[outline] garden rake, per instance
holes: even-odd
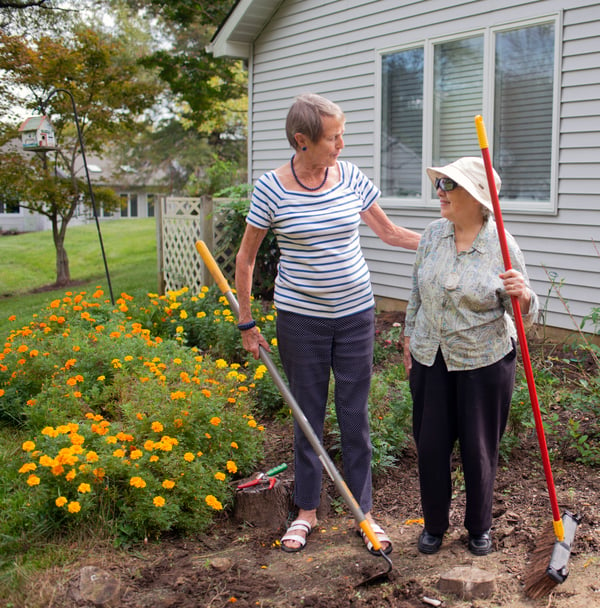
[[[349,508],[356,522],[372,544],[373,548],[386,560],[388,567],[386,571],[374,575],[361,582],[358,586],[370,585],[387,579],[393,567],[392,561],[384,551],[382,546],[370,523],[321,443],[313,429],[267,351],[260,346],[259,352],[260,358],[269,371],[273,380],[285,401],[290,407],[294,418],[300,427],[337,489]],[[225,278],[204,241],[196,241],[196,248],[221,291],[237,316],[239,316],[239,305]]]

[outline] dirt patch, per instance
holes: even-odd
[[[82,566],[98,565],[120,579],[123,590],[118,606],[132,608],[205,608],[228,607],[315,608],[424,607],[423,597],[441,600],[444,607],[575,608],[600,606],[600,478],[598,471],[567,461],[552,463],[560,507],[582,517],[571,554],[569,577],[548,596],[533,602],[523,592],[524,577],[530,569],[529,556],[552,517],[541,461],[531,444],[500,466],[495,491],[493,528],[494,552],[486,557],[474,557],[467,549],[467,536],[462,524],[465,496],[458,483],[451,514],[452,525],[438,554],[429,557],[418,553],[416,542],[422,526],[415,452],[409,448],[398,465],[374,481],[374,514],[393,542],[393,569],[387,581],[374,586],[356,587],[364,579],[387,569],[384,559],[370,555],[354,531],[354,523],[329,480],[325,480],[326,505],[304,551],[291,555],[280,550],[278,542],[284,529],[259,528],[234,521],[229,514],[222,514],[207,535],[196,539],[166,538],[124,551],[106,549],[51,576],[44,586],[53,589],[51,600],[39,605],[81,608],[92,605],[77,597],[78,572]],[[438,587],[439,576],[457,566],[476,567],[495,575],[495,592],[491,598],[467,600],[441,593]],[[259,471],[283,462],[292,463],[291,422],[269,421],[265,461],[256,465]],[[382,332],[401,316],[389,314],[378,319]],[[291,485],[293,473],[291,467],[279,476],[283,483]]]

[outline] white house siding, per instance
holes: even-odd
[[[254,178],[290,159],[291,151],[284,134],[284,117],[295,95],[307,91],[317,92],[339,103],[347,116],[344,158],[356,163],[370,178],[377,178],[378,106],[378,54],[383,50],[494,25],[561,14],[563,37],[560,71],[561,90],[559,110],[557,212],[553,214],[503,214],[506,227],[515,236],[523,250],[534,288],[541,299],[547,326],[575,329],[566,306],[578,321],[600,303],[600,2],[544,0],[526,2],[486,0],[465,2],[442,0],[399,2],[395,0],[286,0],[273,3],[273,14],[253,43],[251,54],[250,117],[250,175]],[[409,293],[411,269],[415,254],[384,246],[365,226],[362,240],[377,298],[405,301]],[[399,203],[384,206],[394,221],[419,231],[440,214],[436,211]],[[552,288],[547,272],[563,285],[560,290],[565,305]]]

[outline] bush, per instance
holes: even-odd
[[[153,334],[131,315],[137,311],[130,297],[122,295],[114,309],[101,291],[91,294],[69,294],[53,303],[27,326],[11,331],[0,360],[0,415],[11,424],[19,424],[28,434],[22,453],[13,463],[20,473],[22,487],[29,487],[27,508],[47,529],[70,523],[94,522],[100,513],[116,533],[137,539],[171,530],[200,532],[209,526],[214,513],[231,503],[233,490],[227,480],[250,473],[262,453],[262,430],[253,417],[251,395],[255,383],[238,362],[230,363]]]

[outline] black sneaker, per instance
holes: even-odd
[[[421,553],[428,554],[434,554],[438,552],[441,546],[443,538],[443,535],[439,536],[428,533],[424,528],[418,540],[418,549]]]
[[[493,548],[490,529],[481,534],[477,535],[469,534],[468,547],[470,552],[478,556],[483,556],[491,553]]]

